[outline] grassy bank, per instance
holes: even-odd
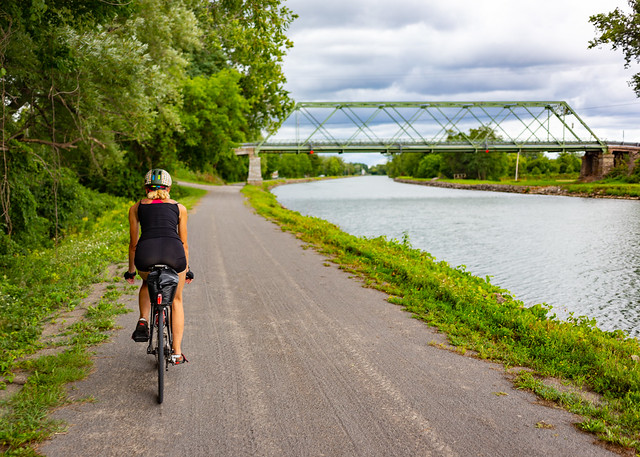
[[[110,209],[79,233],[67,236],[56,248],[30,252],[3,259],[5,270],[0,282],[0,369],[3,388],[15,388],[17,383],[24,384],[18,392],[0,403],[0,450],[6,455],[37,455],[32,446],[62,429],[65,425],[49,420],[48,415],[50,410],[67,402],[65,385],[69,382],[84,378],[92,367],[91,346],[108,339],[108,331],[113,328],[115,316],[126,311],[119,301],[122,291],[128,289],[121,277],[127,257],[128,237],[127,210],[131,203],[114,197]],[[104,290],[86,310],[78,321],[63,322],[67,313],[78,309],[95,283],[105,283]],[[206,192],[196,189],[177,189],[176,196],[189,208]],[[61,331],[53,338],[42,338],[42,330],[56,323]],[[114,274],[108,266],[120,263],[123,267]]]
[[[637,339],[627,337],[622,331],[604,332],[586,318],[573,318],[566,322],[557,320],[547,307],[539,305],[528,308],[510,296],[509,292],[490,284],[489,280],[476,277],[461,268],[453,268],[444,262],[438,262],[428,253],[412,248],[407,240],[396,241],[383,238],[360,238],[344,233],[331,223],[282,208],[268,189],[269,183],[262,188],[247,186],[243,191],[258,213],[280,225],[334,260],[344,269],[362,276],[368,284],[389,294],[389,301],[402,306],[420,319],[446,333],[459,352],[472,351],[478,357],[502,362],[508,367],[526,367],[530,369],[520,371],[516,383],[585,417],[580,428],[596,434],[605,441],[640,452],[640,345]],[[544,379],[552,377],[583,390],[596,393],[595,400],[580,394],[579,390],[572,392],[549,385]]]
[[[576,180],[536,179],[513,181],[515,180],[488,181],[465,179],[438,179],[436,183],[450,183],[463,186],[483,186],[487,185],[500,186],[517,186],[531,189],[550,188],[560,189],[565,195],[572,195],[586,197],[598,197],[633,198],[631,199],[640,198],[640,184],[617,182],[603,182],[581,183]],[[431,182],[431,179],[426,179],[407,177],[400,177],[398,178],[419,182]]]

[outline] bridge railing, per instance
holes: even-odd
[[[607,147],[565,101],[522,102],[351,102],[347,103],[313,102],[297,103],[279,129],[259,142],[245,145],[258,153],[309,152],[313,150],[319,152],[431,152],[464,151],[468,152],[495,151],[513,152],[530,151],[568,152],[594,150],[604,151]]]
[[[351,142],[346,144],[323,141],[302,143],[284,142],[270,142],[261,145],[259,152],[268,154],[295,153],[391,153],[414,152],[426,153],[433,152],[503,152],[512,153],[532,151],[559,152],[573,152],[602,151],[603,147],[600,143],[592,142],[566,142],[562,143],[548,142],[539,142],[519,143],[488,141],[473,141],[467,142],[451,141],[426,144],[422,142],[402,142],[394,143],[390,141],[377,143],[373,142]]]

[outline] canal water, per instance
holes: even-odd
[[[546,303],[552,306],[555,314],[564,319],[571,314],[596,319],[598,326],[606,330],[621,329],[640,337],[640,201],[514,194],[437,188],[397,183],[386,177],[372,176],[286,185],[272,190],[280,203],[290,209],[335,223],[343,230],[354,235],[370,237],[384,236],[399,240],[407,237],[412,246],[428,252],[453,266],[464,265],[472,274],[483,277],[489,276],[492,283],[508,290],[527,305]]]

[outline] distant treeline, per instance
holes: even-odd
[[[264,179],[269,179],[276,176],[282,178],[293,178],[327,176],[363,175],[363,172],[370,175],[371,171],[365,163],[348,163],[338,156],[329,156],[314,154],[301,153],[301,154],[261,154],[262,175]]]
[[[436,177],[451,178],[461,177],[469,179],[490,180],[498,181],[504,178],[514,178],[517,164],[519,178],[540,178],[564,175],[577,178],[581,167],[581,157],[571,153],[561,153],[555,158],[549,157],[542,153],[521,153],[519,158],[516,154],[489,152],[479,152],[475,153],[431,153],[427,154],[413,153],[404,153],[393,156],[387,165],[387,172],[390,177],[407,176],[419,178],[432,178]]]
[[[519,177],[537,178],[561,175],[577,175],[581,168],[581,158],[571,153],[561,153],[555,158],[548,157],[545,153],[524,152],[519,155],[488,151],[489,152],[455,152],[422,154],[418,153],[402,153],[394,156],[387,164],[387,172],[390,177],[407,176],[419,178],[430,178],[439,177],[450,178],[463,177],[468,179],[491,180],[497,180],[508,177],[515,177],[517,168]],[[446,140],[453,142],[463,142],[469,139],[489,142],[502,140],[490,126],[482,126],[476,129],[470,129],[468,134],[456,133],[450,133]]]

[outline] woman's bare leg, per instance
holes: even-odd
[[[143,280],[142,284],[139,291],[139,304],[140,318],[145,318],[148,323],[150,316],[150,299],[148,290],[147,283],[148,272],[137,272]]]
[[[173,344],[173,352],[177,355],[181,355],[181,344],[183,336],[184,326],[184,312],[182,294],[186,276],[186,270],[179,274],[179,282],[174,299],[172,307],[172,322]]]

